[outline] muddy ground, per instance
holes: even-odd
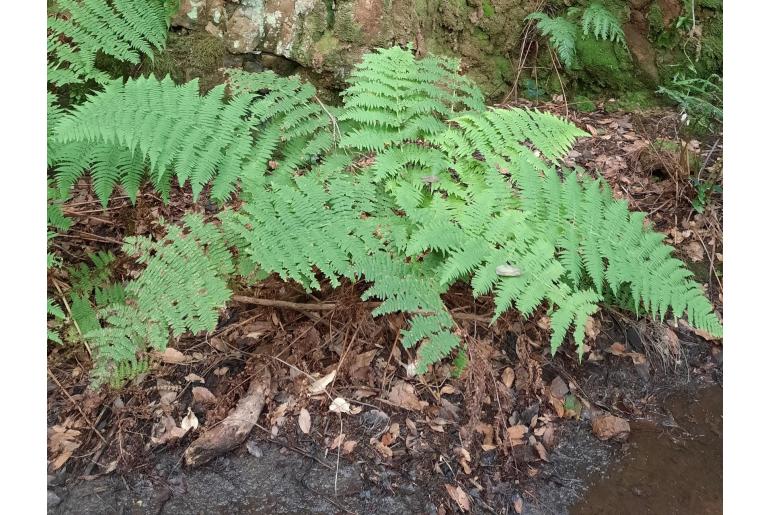
[[[89,358],[83,347],[49,347],[49,513],[457,513],[466,508],[473,513],[719,513],[721,508],[721,343],[702,339],[684,324],[658,324],[607,308],[595,316],[587,337],[590,351],[581,363],[568,344],[553,357],[547,350],[548,321],[543,311],[526,321],[511,313],[489,328],[491,300],[473,298],[465,288],[453,288],[445,297],[468,341],[469,365],[458,378],[449,364],[434,367],[423,377],[411,377],[405,365],[411,358],[397,343],[400,317],[373,319],[358,299],[360,284],[310,294],[270,277],[258,285],[237,291],[246,297],[294,302],[293,307],[233,302],[215,332],[204,337],[184,337],[173,346],[184,358],[173,363],[156,356],[153,368],[119,391],[88,389]],[[692,176],[718,176],[721,159],[720,137],[685,141],[683,147],[653,144],[659,139],[680,143],[676,113],[613,114],[602,111],[569,114],[572,120],[593,136],[580,141],[567,160],[607,179],[618,197],[628,198],[632,208],[648,211],[657,229],[665,232],[681,257],[691,262],[715,305],[721,307],[721,204],[718,194],[701,210],[695,208]],[[189,191],[177,190],[168,206],[150,194],[141,195],[135,208],[119,197],[105,210],[100,209],[85,181],[64,210],[77,224],[55,247],[68,264],[83,261],[85,251],[112,249],[116,254],[125,234],[156,234],[159,216],[172,221],[193,204]],[[267,368],[272,377],[265,410],[244,446],[195,469],[184,465],[183,452],[195,437],[217,426],[245,393],[251,380]],[[606,442],[597,438],[596,420],[610,415],[629,422],[630,435],[616,430]],[[193,415],[199,426],[173,439],[162,421],[180,424]],[[113,271],[115,278],[130,277],[132,262],[119,258]],[[338,396],[350,402],[350,413],[329,412],[331,401]],[[318,392],[312,386],[334,370],[337,376]],[[312,303],[336,303],[334,310],[313,311]],[[204,202],[194,207],[209,217],[216,209]],[[561,105],[544,106],[563,114]],[[66,286],[67,276],[54,278]]]

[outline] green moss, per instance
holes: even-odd
[[[354,21],[352,11],[353,3],[337,5],[334,20],[334,35],[341,41],[359,45],[364,44],[364,36],[360,26]]]
[[[494,56],[492,59],[494,64],[496,68],[497,74],[502,81],[509,82],[513,80],[514,76],[514,72],[513,67],[510,60],[506,57],[502,56]]]
[[[226,50],[224,40],[205,32],[193,32],[187,35],[170,32],[165,50],[155,55],[153,60],[147,62],[144,68],[144,73],[152,73],[159,77],[170,75],[175,82],[182,83],[196,78],[200,79],[200,87],[203,92],[207,91],[224,80],[220,70]]]
[[[576,43],[577,65],[575,69],[577,77],[584,87],[596,91],[606,90],[625,91],[641,88],[641,83],[634,75],[634,68],[629,55],[623,47],[609,41],[599,40],[592,37],[578,37]]]
[[[605,111],[610,112],[623,111],[630,112],[648,109],[661,106],[660,100],[650,90],[638,90],[627,92],[623,94],[614,102],[605,102]]]
[[[647,18],[649,26],[650,34],[657,36],[665,31],[666,28],[664,22],[663,12],[657,1],[651,5],[647,15]]]
[[[572,103],[577,110],[583,112],[592,112],[597,109],[596,105],[592,100],[587,97],[582,95],[579,95],[574,98]]]
[[[339,47],[339,40],[334,36],[330,33],[327,32],[315,43],[314,48],[316,52],[323,55],[328,54],[333,51]]]
[[[484,17],[491,18],[495,15],[495,11],[493,6],[492,5],[489,0],[483,0],[482,4],[482,8],[484,13]]]

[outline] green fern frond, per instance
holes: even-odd
[[[142,56],[152,57],[154,52],[164,48],[170,19],[168,3],[164,0],[66,0],[58,0],[57,4],[62,14],[48,18],[48,81],[56,86],[80,83],[92,80],[100,84],[106,83],[110,78],[104,71],[98,69],[96,63],[97,54],[103,54],[120,61],[138,64]]]
[[[597,3],[591,3],[583,12],[581,22],[583,35],[587,37],[591,32],[596,39],[608,40],[613,42],[618,43],[627,48],[625,36],[618,17],[601,4]]]
[[[535,20],[537,23],[537,27],[543,36],[548,37],[550,43],[556,52],[563,64],[568,68],[572,67],[575,62],[576,54],[576,48],[577,26],[566,18],[560,17],[551,18],[547,14],[540,12],[535,12],[524,18],[527,20]]]

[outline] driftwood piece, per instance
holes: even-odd
[[[185,461],[188,466],[197,466],[205,463],[216,457],[233,449],[242,443],[246,439],[256,423],[264,407],[270,387],[271,378],[266,366],[264,374],[253,379],[245,396],[240,399],[236,406],[222,422],[205,433],[191,444],[184,453]]]

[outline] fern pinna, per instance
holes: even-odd
[[[183,227],[169,226],[169,236],[158,242],[131,239],[126,250],[139,255],[148,268],[126,288],[128,301],[103,311],[104,326],[91,335],[95,347],[119,362],[134,360],[136,348],[164,346],[169,336],[215,328],[218,310],[230,296],[225,280],[237,270],[242,276],[255,267],[312,289],[320,287],[319,273],[336,285],[343,278],[370,284],[363,297],[382,300],[374,315],[402,311],[410,314],[410,323],[401,340],[406,347],[417,347],[417,371],[454,352],[461,343],[441,296],[456,281],[468,281],[477,295],[493,294],[497,317],[513,307],[528,315],[545,302],[551,311],[552,349],[556,350],[571,330],[581,351],[587,317],[597,310],[605,292],[629,291],[637,306],[660,317],[687,315],[692,324],[719,336],[722,327],[702,292],[659,235],[645,227],[642,213],[632,213],[596,180],[579,179],[573,171],[560,178],[559,161],[583,132],[564,120],[539,111],[484,109],[479,91],[458,72],[458,62],[434,57],[416,61],[410,51],[392,47],[366,56],[351,77],[340,108],[321,106],[309,85],[271,75],[234,74],[231,78],[232,98],[225,99],[222,91],[196,98],[198,88],[149,79],[111,85],[60,119],[54,139],[62,144],[109,144],[144,159],[151,175],[190,179],[197,194],[208,182],[228,193],[240,182],[245,202],[223,212],[215,222],[189,217]],[[182,112],[212,130],[192,149],[174,132]],[[151,104],[155,113],[145,129],[128,112],[147,113]],[[173,136],[153,129],[160,125]],[[118,117],[103,113],[114,108]]]
[[[97,55],[103,54],[119,61],[138,64],[142,55],[152,57],[154,52],[165,46],[171,11],[175,2],[166,0],[57,0],[58,13],[48,18],[48,81],[56,87],[92,81],[102,85],[112,78],[96,65]]]

